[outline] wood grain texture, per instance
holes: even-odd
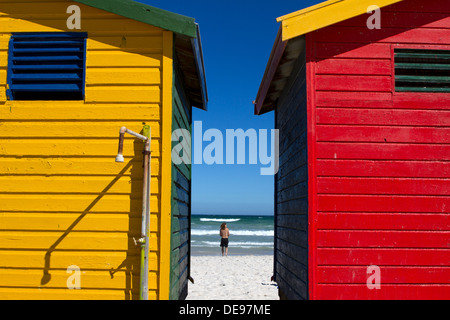
[[[310,237],[317,259],[310,261],[310,268],[317,262],[317,268],[309,277],[315,280],[311,289],[317,299],[435,299],[450,296],[449,268],[450,228],[450,162],[449,153],[450,95],[443,93],[395,93],[394,80],[393,48],[435,49],[450,50],[448,1],[410,0],[382,8],[382,29],[370,31],[366,26],[367,15],[362,15],[319,30],[312,34],[315,66],[314,98],[313,137],[314,145],[307,149],[316,151],[317,175],[313,183],[317,188],[317,208],[311,221],[316,228]],[[369,290],[366,284],[369,275],[366,268],[376,264],[381,270],[381,290]]]
[[[152,129],[151,193],[150,206],[151,215],[150,256],[150,299],[160,298],[161,258],[161,236],[162,232],[161,199],[163,174],[161,162],[163,157],[162,132],[162,95],[166,93],[162,81],[164,72],[173,73],[170,63],[163,67],[163,30],[146,24],[67,0],[48,0],[10,1],[0,0],[0,100],[5,102],[0,111],[0,217],[2,229],[0,233],[0,297],[6,299],[137,299],[139,290],[139,252],[132,238],[140,237],[142,200],[142,143],[126,136],[124,147],[125,164],[114,163],[120,127],[124,126],[139,133],[146,122]],[[82,30],[88,32],[87,48],[86,93],[85,101],[4,101],[6,71],[10,32],[66,32],[67,7],[72,4],[79,5],[83,11]],[[81,290],[68,290],[66,268],[76,264],[81,270]]]
[[[183,163],[177,165],[172,162],[172,194],[171,198],[172,208],[171,224],[170,285],[170,293],[169,298],[177,300],[181,299],[185,299],[188,291],[188,279],[190,276],[190,234],[191,212],[191,165]],[[172,126],[173,130],[180,129],[184,129],[191,133],[192,123],[192,111],[187,97],[182,84],[181,77],[177,64],[175,64],[174,73],[173,98],[173,113]],[[187,140],[190,147],[193,141]],[[172,146],[178,143],[178,141],[173,141]],[[190,137],[183,136],[183,139],[190,139]]]
[[[306,133],[306,73],[305,56],[301,55],[295,65],[293,73],[288,81],[289,90],[285,90],[279,100],[276,110],[276,128],[280,129],[280,170],[276,176],[275,189],[275,212],[275,278],[279,285],[282,292],[290,299],[308,299],[308,281],[307,277],[308,269],[307,265],[308,235],[306,228],[306,220],[308,209],[308,199],[306,153],[307,148]]]

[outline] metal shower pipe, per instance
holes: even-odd
[[[148,285],[149,263],[149,243],[150,221],[150,199],[151,163],[151,150],[150,146],[151,140],[151,134],[149,128],[149,138],[130,130],[125,127],[120,128],[118,155],[117,153],[116,162],[122,163],[124,162],[123,151],[123,147],[125,132],[145,142],[143,154],[144,154],[144,164],[143,187],[142,215],[141,230],[141,238],[137,240],[135,238],[135,244],[141,246],[141,256],[140,279],[140,300],[148,300]]]

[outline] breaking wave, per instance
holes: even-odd
[[[234,246],[238,246],[244,248],[256,247],[261,246],[273,246],[273,242],[235,242],[231,241],[230,243]],[[212,242],[214,241],[200,241],[202,242],[193,244],[193,246],[200,247],[206,246],[207,247],[212,247],[219,246],[220,242],[221,241]]]
[[[274,235],[274,231],[272,230],[233,230],[229,232],[231,236],[235,235],[244,236],[269,236],[273,237]],[[205,230],[193,229],[191,232],[192,235],[200,236],[205,235],[219,235],[219,230]]]
[[[240,219],[226,219],[210,218],[200,218],[200,221],[205,222],[236,222],[242,220]]]

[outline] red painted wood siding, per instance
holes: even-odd
[[[309,77],[309,96],[309,122],[308,134],[313,136],[307,150],[315,156],[310,161],[310,190],[317,189],[316,194],[310,194],[310,250],[310,297],[316,299],[450,299],[450,94],[394,93],[392,52],[394,46],[419,48],[425,46],[450,50],[450,2],[446,0],[409,0],[381,9],[381,30],[366,29],[367,14],[306,35],[310,47],[308,69],[312,71]],[[381,289],[369,289],[366,284],[368,277],[367,266],[379,265],[381,273]]]

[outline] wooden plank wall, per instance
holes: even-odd
[[[275,228],[275,280],[279,286],[282,298],[293,299],[308,299],[308,230],[307,226],[308,216],[308,182],[306,111],[306,74],[305,57],[304,53],[299,58],[285,88],[280,97],[276,109],[276,128],[280,130],[279,162],[280,166],[279,171],[276,176],[276,190],[275,203],[276,207]]]
[[[185,299],[188,293],[188,283],[190,259],[190,213],[191,205],[190,201],[191,183],[191,164],[184,164],[176,165],[172,162],[172,205],[171,236],[170,299]],[[173,103],[173,120],[172,122],[173,130],[180,129],[185,129],[191,133],[192,115],[191,108],[180,80],[183,79],[175,66],[174,78]],[[191,137],[183,135],[183,139],[187,139],[191,146]],[[175,145],[179,142],[173,142]]]
[[[141,131],[143,121],[152,127],[150,276],[149,283],[151,300],[158,298],[160,228],[161,99],[163,30],[69,1],[59,0],[33,1],[0,1],[0,97],[4,97],[8,40],[11,32],[66,31],[67,8],[71,3],[80,6],[82,14],[81,31],[88,32],[86,91],[85,101],[57,102],[7,101],[0,104],[0,299],[128,299],[139,298],[139,252],[132,239],[140,235],[142,187],[142,143],[129,136],[124,141],[125,165],[113,162],[117,151],[119,127],[125,126],[137,132]],[[81,271],[81,290],[69,290],[67,286],[67,267],[77,265]]]
[[[366,29],[367,14],[312,33],[316,60],[315,65],[316,136],[317,214],[315,219],[316,259],[309,265],[315,268],[314,276],[313,299],[445,299],[450,297],[450,103],[450,94],[394,93],[393,64],[393,44],[405,47],[430,44],[446,50],[450,50],[450,3],[446,0],[409,0],[381,9],[381,30]],[[369,290],[366,284],[368,278],[367,269],[369,265],[378,265],[381,271],[381,289]]]

